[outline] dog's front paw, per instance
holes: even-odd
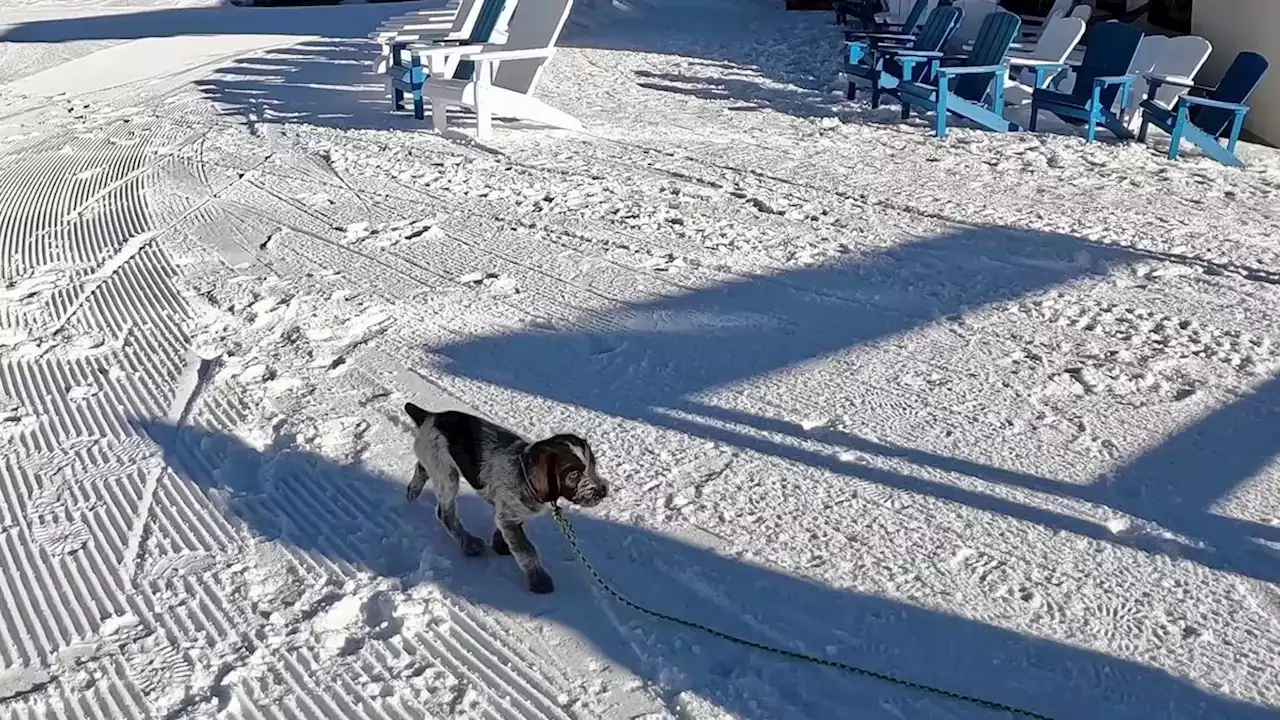
[[[550,575],[541,567],[536,567],[526,573],[526,578],[529,590],[534,593],[539,594],[544,594],[551,593],[554,589],[554,584]]]
[[[483,555],[486,549],[486,544],[482,539],[471,535],[466,535],[461,542],[461,547],[464,555],[473,557]]]
[[[406,489],[406,496],[408,501],[413,501],[421,494],[427,482],[428,478],[425,470],[420,464],[416,464],[413,476]]]
[[[493,536],[491,544],[493,549],[497,554],[506,556],[512,554],[500,530],[495,530]]]

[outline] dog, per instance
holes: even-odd
[[[562,498],[587,508],[597,505],[608,496],[608,485],[597,472],[595,458],[587,441],[575,435],[560,434],[531,443],[510,430],[473,415],[455,411],[433,413],[409,402],[403,407],[416,427],[413,449],[417,462],[406,492],[409,502],[417,498],[430,480],[437,500],[436,514],[452,538],[459,543],[465,556],[483,555],[486,543],[463,528],[455,507],[460,475],[493,506],[496,527],[491,544],[497,554],[513,556],[532,592],[541,594],[553,592],[554,584],[525,533],[522,524]]]

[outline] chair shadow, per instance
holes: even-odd
[[[981,718],[1003,714],[943,697],[764,653],[636,613],[601,594],[544,517],[530,522],[530,533],[558,585],[555,594],[539,597],[523,591],[513,561],[502,557],[464,558],[433,517],[429,500],[412,506],[404,498],[404,478],[382,477],[356,465],[336,466],[323,457],[282,444],[259,451],[217,431],[140,419],[133,427],[163,448],[166,461],[184,480],[196,484],[251,534],[295,549],[310,558],[383,576],[434,583],[454,596],[497,611],[549,620],[589,641],[605,658],[663,689],[673,704],[677,693],[689,690],[740,718],[831,717],[888,718]],[[647,607],[762,642],[1046,714],[1061,720],[1108,718],[1273,718],[1271,710],[1216,695],[1163,671],[1056,642],[1025,636],[952,614],[822,585],[756,564],[736,560],[683,540],[585,514],[569,513],[582,546],[595,567],[625,596]],[[476,534],[488,534],[483,502],[466,494],[459,500],[465,521]],[[416,574],[425,554],[443,557],[449,563],[427,562],[435,569],[429,581]]]
[[[892,473],[768,437],[768,433],[796,436],[795,426],[696,401],[699,395],[862,345],[884,340],[974,308],[1017,299],[1136,260],[1140,255],[1062,235],[996,227],[964,228],[881,252],[853,263],[831,264],[727,283],[582,319],[593,331],[525,331],[463,340],[446,346],[426,348],[429,358],[447,373],[744,449],[930,496],[1152,554],[1180,556],[1208,567],[1273,582],[1280,581],[1280,558],[1256,541],[1274,539],[1277,531],[1264,525],[1212,514],[1211,507],[1280,453],[1280,440],[1265,432],[1280,390],[1280,380],[1267,383],[1252,397],[1216,413],[1120,470],[1108,482],[1085,487],[909,450],[870,447],[860,439],[828,435],[823,439],[880,454],[905,453],[914,461],[984,480],[1110,507],[1191,537],[1192,543],[1144,533],[1118,534],[1100,523],[940,481]],[[1242,448],[1231,461],[1220,460],[1225,434]],[[857,408],[827,407],[831,415]]]
[[[429,132],[432,128],[431,108],[427,106],[425,119],[417,121],[408,110],[394,111],[384,77],[373,73],[373,64],[379,53],[375,43],[358,40],[313,40],[289,47],[273,49],[235,60],[219,68],[208,77],[194,82],[194,86],[226,116],[243,118],[249,124],[282,124],[297,123],[346,130],[393,130],[405,132]],[[459,108],[450,108],[448,115],[449,130],[455,132],[475,130],[475,114]],[[503,120],[503,127],[509,129],[541,128],[534,123]]]

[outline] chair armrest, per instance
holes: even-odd
[[[888,55],[919,58],[926,59],[941,59],[945,56],[943,52],[931,51],[914,50],[907,48],[900,49],[890,48],[884,48],[883,52]]]
[[[1108,76],[1094,77],[1093,82],[1094,86],[1117,85],[1122,85],[1127,86],[1132,84],[1135,78],[1131,75],[1121,75],[1119,76]]]
[[[415,55],[424,59],[459,57],[477,54],[486,50],[490,46],[480,45],[438,46],[432,45],[426,46],[410,45],[408,49]]]
[[[1197,84],[1190,78],[1183,76],[1168,75],[1153,73],[1143,73],[1143,77],[1147,80],[1153,90],[1164,84],[1168,84],[1173,85],[1190,90],[1202,92],[1212,92],[1217,88]]]
[[[544,58],[549,58],[555,53],[556,47],[542,47],[544,48],[521,49],[501,50],[503,49],[485,50],[478,52],[469,52],[461,56],[465,59],[475,61],[479,63],[509,60]]]
[[[1015,56],[1009,55],[1006,59],[1009,65],[1020,67],[1043,68],[1051,68],[1060,71],[1064,66],[1063,64],[1055,61]]]
[[[1233,111],[1237,113],[1241,113],[1248,112],[1249,106],[1238,103],[1233,103],[1192,96],[1182,96],[1181,102],[1193,105],[1199,105],[1227,110]]]
[[[996,74],[1005,71],[1008,65],[1002,64],[997,65],[979,66],[942,67],[937,70],[938,74],[943,76],[960,75]]]
[[[1191,79],[1184,76],[1178,76],[1155,73],[1142,73],[1143,77],[1152,83],[1177,85],[1177,86],[1189,88],[1194,86],[1194,82]]]

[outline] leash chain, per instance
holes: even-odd
[[[587,559],[579,547],[575,533],[559,506],[552,505],[552,514],[576,556],[602,589],[621,603],[641,613],[683,626],[701,631],[728,641],[755,649],[833,668],[917,690],[940,695],[997,711],[1003,711],[1035,720],[1053,720],[1050,717],[1005,704],[926,685],[829,659],[763,644],[752,640],[741,638],[708,626],[648,609],[639,605],[622,595],[606,582]]]

